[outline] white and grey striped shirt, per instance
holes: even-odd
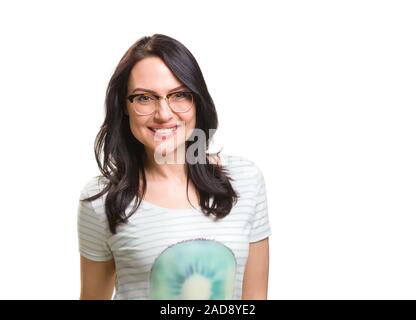
[[[111,234],[104,209],[104,196],[90,202],[79,202],[78,215],[78,229],[79,251],[82,256],[95,261],[106,261],[114,258],[116,269],[116,285],[114,299],[227,299],[240,300],[242,296],[242,284],[245,267],[248,255],[249,243],[264,239],[271,235],[267,206],[265,183],[263,175],[255,163],[242,157],[220,154],[221,162],[232,179],[231,183],[239,196],[237,203],[226,217],[216,221],[212,216],[206,217],[199,208],[179,209],[163,208],[143,200],[137,211],[129,218],[129,222],[118,226],[116,235]],[[79,195],[82,199],[97,193],[105,186],[104,177],[94,177],[88,181]],[[125,211],[129,213],[133,205],[133,200]]]

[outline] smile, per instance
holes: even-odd
[[[178,126],[172,126],[174,127],[166,128],[155,128],[149,127],[149,128],[153,135],[155,135],[161,137],[167,137],[175,134],[177,130]]]

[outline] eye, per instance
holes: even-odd
[[[172,94],[171,98],[175,101],[185,101],[190,100],[191,96],[192,95],[188,92],[176,92]]]
[[[176,98],[182,98],[186,97],[186,93],[184,92],[177,92],[173,94],[173,97]]]
[[[135,98],[136,101],[141,103],[145,103],[151,101],[152,99],[152,97],[148,95],[144,94],[138,94]]]

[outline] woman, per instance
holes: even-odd
[[[108,85],[105,103],[107,114],[95,141],[95,154],[101,175],[90,179],[81,191],[78,213],[78,234],[81,265],[81,299],[267,299],[269,257],[268,238],[271,233],[268,219],[266,193],[263,175],[255,163],[240,157],[206,152],[212,133],[217,127],[217,113],[197,61],[184,45],[173,38],[160,34],[140,39],[128,49],[119,63]]]

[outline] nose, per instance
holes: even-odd
[[[161,98],[159,101],[159,105],[156,109],[154,116],[155,119],[160,121],[161,122],[166,122],[170,120],[173,116],[172,110],[170,108],[168,104],[166,99]]]

